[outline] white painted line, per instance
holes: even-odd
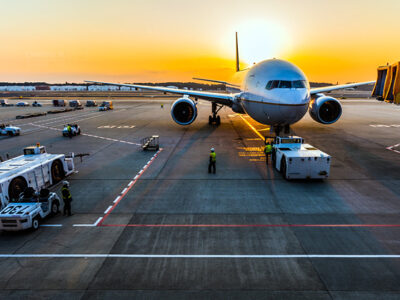
[[[141,174],[144,170],[145,169],[141,169],[138,174]]]
[[[64,225],[60,224],[41,224],[40,227],[61,227]]]
[[[308,259],[313,258],[340,259],[377,259],[400,258],[400,255],[331,255],[309,254],[279,255],[209,255],[205,255],[165,254],[0,254],[0,258],[186,258],[203,258],[207,259],[211,258],[226,259],[275,259],[293,259],[304,258]]]
[[[120,193],[123,194],[127,191],[127,188],[123,188],[125,189]]]
[[[131,182],[127,185],[130,186],[135,182],[133,181],[129,181]]]
[[[112,205],[111,205],[106,209],[107,210],[103,213],[106,214],[108,213],[111,208],[112,210]]]
[[[139,176],[137,175],[132,179],[136,180]]]
[[[73,224],[73,227],[93,227],[96,225],[92,224]]]
[[[146,163],[148,164],[152,161],[150,160]]]
[[[116,203],[120,198],[120,196],[118,196],[118,198],[117,196],[113,202],[114,203]]]
[[[99,217],[95,223],[92,225],[97,226],[100,221],[102,220],[102,217]]]

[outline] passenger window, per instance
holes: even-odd
[[[296,80],[298,81],[293,81],[293,88],[305,88],[305,82],[302,80]]]
[[[272,85],[273,81],[269,81],[266,86],[267,91],[268,90],[271,90],[272,89]]]
[[[291,81],[280,81],[279,89],[280,88],[291,88]]]

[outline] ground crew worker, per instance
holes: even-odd
[[[216,156],[215,149],[213,148],[211,148],[210,156],[209,160],[208,173],[211,173],[211,167],[213,170],[214,175],[216,172]]]
[[[71,210],[71,206],[72,198],[71,194],[69,190],[69,183],[68,181],[64,181],[63,184],[61,191],[64,204],[64,208],[63,213],[64,217],[66,215],[70,216],[72,215]]]
[[[268,142],[267,142],[264,149],[265,154],[266,158],[266,163],[268,166],[268,158],[270,154],[271,156],[272,150],[272,145]]]
[[[69,138],[72,138],[72,128],[70,124],[68,124],[67,127],[68,134]]]
[[[162,102],[161,106],[162,110],[164,106]]]

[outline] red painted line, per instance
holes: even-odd
[[[138,180],[144,173],[147,168],[151,165],[154,160],[163,149],[164,148],[160,148],[157,153],[153,156],[151,163],[147,164],[146,166],[142,168],[142,171],[140,175],[135,175],[136,179],[134,179],[132,184],[131,184],[126,188],[124,188],[124,193],[120,195],[118,201],[116,201],[108,211],[97,224],[96,226],[108,226],[106,225],[102,225],[102,224],[109,215],[115,208],[119,203],[125,196],[134,186]]]
[[[333,227],[331,228],[340,227],[400,227],[400,224],[108,224],[106,225],[100,225],[107,227],[320,227],[318,228],[325,227]]]

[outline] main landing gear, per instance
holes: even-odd
[[[216,124],[217,126],[220,125],[221,121],[220,120],[220,116],[218,115],[217,114],[222,107],[222,105],[218,105],[217,103],[213,102],[212,103],[212,115],[209,116],[209,125]]]

